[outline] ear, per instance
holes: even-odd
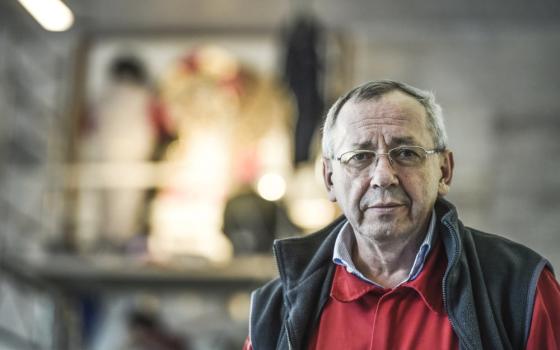
[[[323,157],[323,178],[326,189],[328,193],[328,199],[332,202],[336,202],[336,197],[334,191],[332,179],[332,165],[331,160],[327,159],[328,158]]]
[[[450,151],[446,151],[442,154],[440,168],[442,174],[438,186],[438,196],[442,197],[446,195],[449,191],[452,180],[453,175],[454,163],[453,153]]]

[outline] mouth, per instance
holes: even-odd
[[[405,206],[405,204],[396,202],[389,202],[385,203],[378,203],[371,205],[367,206],[366,209],[367,211],[371,211],[379,213],[388,213],[396,210],[401,208]]]
[[[404,206],[404,204],[395,202],[389,202],[387,203],[378,203],[368,206],[369,209],[373,208],[374,209],[394,208],[397,207]]]

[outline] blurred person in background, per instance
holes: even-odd
[[[453,154],[448,148],[442,113],[432,94],[400,82],[386,80],[366,83],[353,89],[337,100],[327,114],[323,129],[323,175],[329,199],[338,204],[345,215],[315,234],[276,241],[274,247],[280,276],[252,294],[249,333],[244,349],[510,349],[560,349],[560,287],[547,260],[528,248],[504,238],[463,226],[455,207],[444,198],[450,189],[454,165]]]
[[[136,166],[145,162],[161,160],[164,151],[175,137],[171,122],[159,97],[154,91],[144,62],[136,56],[118,56],[110,63],[107,80],[101,95],[82,121],[82,160],[89,162],[120,166],[116,171],[126,170],[116,178],[124,182],[118,185],[108,182],[103,189],[84,191],[81,196],[82,215],[95,218],[88,226],[96,226],[99,237],[96,248],[102,251],[123,247],[127,253],[144,254],[146,250],[142,245],[150,231],[148,219],[149,205],[157,193],[153,188],[147,189],[134,184]]]

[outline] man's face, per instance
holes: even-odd
[[[441,154],[429,155],[421,165],[414,167],[403,167],[396,164],[391,164],[387,156],[382,156],[368,168],[359,174],[353,174],[337,160],[324,160],[324,178],[330,200],[337,201],[356,233],[364,238],[380,242],[387,240],[402,239],[425,232],[429,216],[438,195],[444,196],[448,191],[453,169],[453,161],[451,152]],[[427,150],[434,148],[434,142],[427,125],[427,119],[424,107],[412,97],[402,92],[395,90],[381,96],[378,100],[362,101],[358,102],[350,100],[343,106],[331,134],[331,144],[335,158],[348,151],[359,149],[368,149],[384,153],[395,147],[405,145],[421,146]]]

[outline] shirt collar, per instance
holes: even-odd
[[[441,292],[441,285],[446,266],[446,257],[442,245],[441,240],[436,238],[433,245],[433,254],[426,261],[425,267],[416,279],[402,284],[394,289],[407,288],[411,288],[418,294],[431,311],[440,314],[445,314],[443,299]],[[341,264],[336,267],[331,289],[331,297],[341,302],[348,303],[359,299],[370,293],[384,294],[390,292],[390,289],[385,289],[363,280],[348,272]]]
[[[446,267],[447,267],[447,260],[441,239],[437,239],[433,245],[433,252],[432,257],[427,259],[425,267],[417,278],[404,284],[403,287],[408,287],[414,289],[421,297],[431,310],[440,314],[444,314],[445,312],[443,303],[442,288],[442,282]]]
[[[379,287],[380,286],[363,275],[355,266],[351,257],[352,248],[355,242],[355,238],[353,230],[349,222],[346,222],[339,232],[335,243],[332,262],[343,267],[350,273],[364,281]],[[424,267],[424,264],[433,244],[435,235],[434,235],[436,223],[436,219],[435,210],[432,210],[430,222],[425,238],[420,247],[415,257],[414,262],[407,278],[400,283],[401,284],[416,279]]]

